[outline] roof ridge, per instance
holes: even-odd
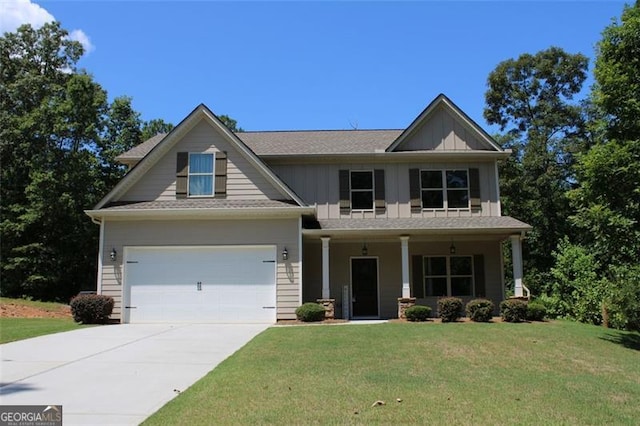
[[[312,130],[308,129],[302,130],[255,130],[249,131],[235,132],[236,134],[257,133],[294,133],[317,132],[350,132],[369,131],[373,132],[392,131],[401,131],[404,129],[393,129],[387,128],[389,129],[322,129]]]

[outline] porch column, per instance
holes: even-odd
[[[329,273],[329,245],[330,237],[321,237],[322,245],[322,299],[330,299]]]
[[[523,297],[523,289],[522,285],[523,271],[522,256],[522,252],[521,235],[510,235],[511,242],[512,252],[513,274],[515,283],[514,292],[514,297]]]
[[[401,245],[402,267],[402,297],[407,298],[411,297],[410,293],[409,272],[409,261],[408,244],[409,236],[400,236]]]

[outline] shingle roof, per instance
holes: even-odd
[[[240,132],[236,134],[253,152],[260,156],[271,155],[302,155],[325,154],[361,154],[372,153],[386,148],[401,134],[403,130],[325,130],[323,131],[277,131],[255,132]],[[159,134],[119,156],[118,160],[132,160],[141,159],[163,139],[166,134]]]
[[[445,218],[402,218],[380,219],[375,218],[367,219],[338,219],[318,220],[321,230],[334,230],[339,231],[360,230],[364,231],[383,230],[414,230],[418,229],[427,230],[482,230],[492,229],[499,230],[518,231],[531,229],[531,226],[511,217],[505,216],[498,217],[467,217]]]
[[[114,211],[117,210],[154,210],[177,209],[224,209],[231,208],[235,209],[272,208],[290,208],[294,209],[300,207],[291,202],[275,200],[238,200],[216,199],[177,199],[175,200],[153,201],[132,202],[112,203],[104,207],[102,210]]]
[[[166,135],[165,133],[161,133],[154,136],[142,143],[136,146],[130,150],[115,158],[119,161],[129,159],[141,159],[157,145]]]

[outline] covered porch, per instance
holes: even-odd
[[[504,240],[510,240],[513,259],[516,295],[522,295],[522,270],[521,241],[528,225],[508,217],[493,218],[373,219],[369,220],[353,219],[319,221],[303,229],[303,301],[321,301],[332,308],[336,318],[352,319],[379,318],[398,318],[400,303],[409,301],[428,306],[435,312],[438,297],[455,296],[467,301],[479,297],[491,298],[496,305],[505,297],[501,247]]]

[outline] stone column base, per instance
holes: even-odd
[[[416,303],[416,299],[415,297],[403,298],[402,297],[397,299],[398,301],[398,318],[401,319],[406,319],[406,315],[405,313],[406,309],[415,305]]]
[[[325,310],[325,319],[334,319],[335,317],[335,299],[317,299],[317,303],[323,306]]]

